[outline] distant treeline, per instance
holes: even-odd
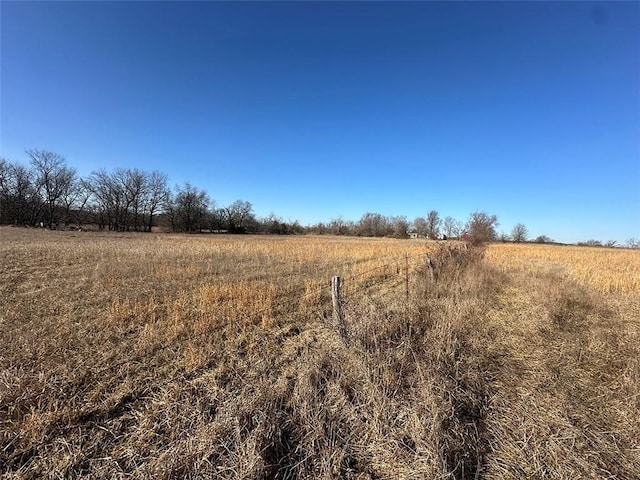
[[[150,231],[157,226],[177,232],[298,234],[302,233],[404,238],[413,237],[437,239],[461,237],[475,241],[507,240],[519,242],[527,241],[527,231],[523,224],[516,224],[510,236],[497,234],[498,217],[482,212],[473,212],[465,223],[448,216],[443,219],[436,210],[429,211],[426,216],[410,220],[405,216],[387,216],[377,213],[366,212],[357,222],[339,218],[309,226],[303,226],[297,221],[285,221],[273,214],[266,218],[257,218],[250,202],[239,200],[227,206],[218,207],[206,191],[198,188],[189,182],[171,189],[166,174],[156,171],[148,172],[133,168],[120,168],[110,171],[102,169],[92,172],[88,177],[79,177],[75,169],[69,167],[62,155],[44,150],[25,150],[30,162],[26,165],[0,158],[0,224],[39,226],[51,228],[78,228],[89,224],[101,229],[115,231]],[[535,240],[545,243],[553,241],[544,235]]]
[[[27,166],[0,158],[0,224],[35,226],[45,226],[49,228],[75,228],[87,225],[94,225],[101,229],[116,231],[151,231],[153,227],[160,226],[181,232],[209,232],[293,234],[304,233],[304,229],[297,221],[285,222],[273,215],[263,219],[257,219],[250,202],[239,200],[218,209],[205,191],[187,183],[172,190],[169,186],[167,175],[159,171],[148,172],[137,169],[121,168],[112,171],[100,170],[92,172],[88,177],[79,177],[73,168],[68,167],[64,158],[56,153],[40,150],[26,150],[31,163]]]

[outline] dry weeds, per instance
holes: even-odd
[[[640,254],[639,250],[589,247],[545,245],[531,244],[491,244],[487,250],[487,257],[496,265],[504,270],[518,269],[559,272],[567,272],[572,279],[581,284],[586,285],[604,293],[640,294]]]
[[[491,248],[483,261],[476,252],[426,242],[316,237],[244,237],[78,233],[0,229],[1,288],[0,295],[0,436],[0,471],[5,478],[351,478],[355,479],[412,478],[639,478],[638,301],[626,294],[611,296],[581,286],[562,273],[493,264]],[[333,274],[345,278],[346,342],[332,328],[329,280]],[[411,276],[410,299],[405,299],[404,262],[408,251]],[[438,279],[433,283],[422,259],[426,253],[435,261]]]

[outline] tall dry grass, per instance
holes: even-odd
[[[640,478],[640,316],[639,285],[640,252],[577,247],[494,244],[487,249],[486,260],[506,274],[505,289],[496,297],[497,305],[488,315],[500,336],[488,347],[505,353],[503,371],[508,373],[497,378],[490,432],[495,441],[488,468],[498,478]]]
[[[564,273],[493,266],[490,254],[417,241],[316,237],[249,237],[93,234],[0,229],[0,259],[3,265],[0,298],[0,433],[0,470],[5,478],[416,478],[638,478],[638,406],[637,319],[631,297],[605,295],[582,288]],[[334,274],[343,276],[346,340],[332,328],[329,280]],[[409,252],[410,296],[407,301],[404,278],[405,254]],[[435,262],[437,279],[434,283],[423,261],[425,253]]]
[[[545,271],[566,272],[572,279],[581,284],[586,285],[604,293],[640,294],[640,251],[627,249],[529,244],[491,244],[487,250],[487,258],[495,265],[504,270],[519,269]]]

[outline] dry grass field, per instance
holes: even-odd
[[[0,475],[4,478],[78,478],[365,479],[640,478],[640,251],[521,245],[489,245],[486,250],[464,249],[461,245],[409,240],[346,238],[89,233],[0,228]],[[346,337],[339,335],[332,321],[330,278],[342,276]],[[426,254],[435,262],[435,280],[423,263]],[[408,264],[409,297],[404,282]]]
[[[517,270],[524,270],[528,272],[554,272],[565,273],[578,283],[603,293],[635,294],[640,296],[640,263],[638,250],[589,247],[523,244],[492,244],[487,252],[487,258],[504,271]]]

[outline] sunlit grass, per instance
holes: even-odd
[[[580,284],[591,287],[602,293],[640,294],[640,250],[568,246],[525,244],[502,244],[496,243],[488,246],[486,253],[486,258],[495,265],[504,270],[515,269],[522,269],[532,271],[563,271]]]
[[[640,431],[640,351],[635,256],[599,257],[601,250],[491,244],[484,253],[456,242],[307,236],[295,237],[90,233],[1,228],[0,239],[0,475],[21,478],[364,478],[638,478],[636,431]],[[345,337],[333,324],[330,278],[342,276]],[[432,260],[434,277],[425,263],[426,255]]]

